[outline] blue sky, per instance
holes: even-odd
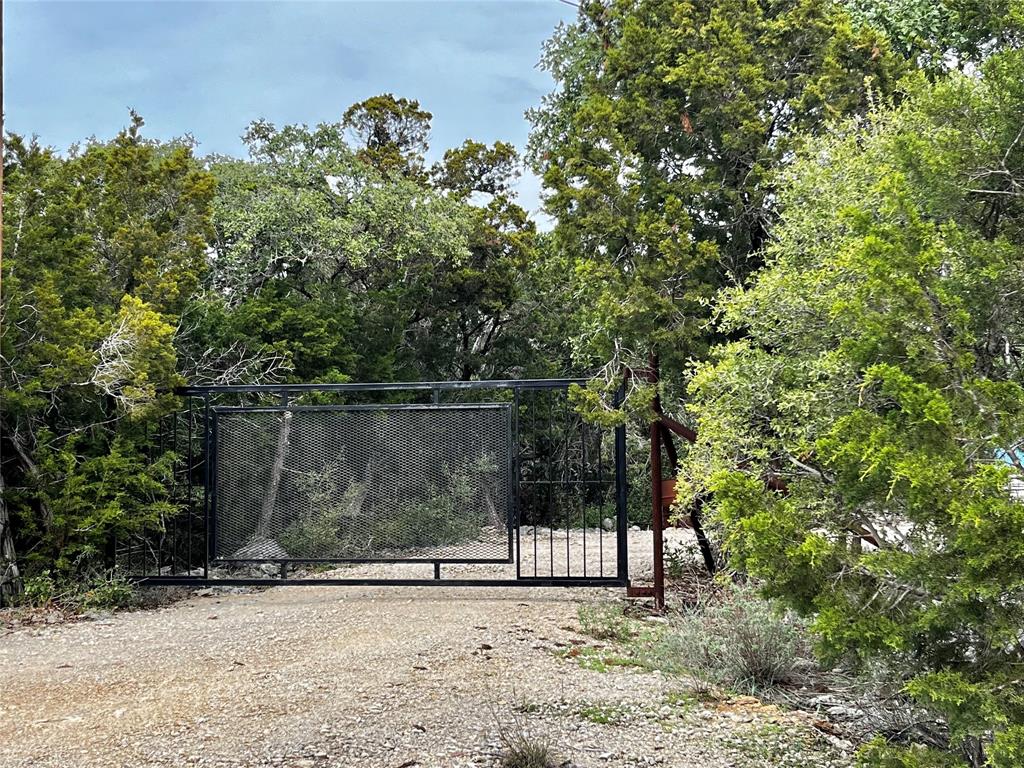
[[[576,11],[558,0],[449,2],[430,0],[411,2],[44,2],[8,0],[4,4],[4,104],[6,129],[37,136],[60,149],[92,135],[107,139],[126,123],[129,106],[144,115],[149,135],[164,138],[190,133],[199,141],[199,153],[244,154],[239,136],[250,121],[261,117],[277,123],[336,121],[350,104],[383,91],[416,99],[434,114],[431,155],[435,157],[469,137],[486,142],[502,139],[523,148],[529,127],[522,113],[552,87],[548,75],[536,68],[542,44],[561,20],[570,20]],[[538,180],[526,176],[520,186],[521,202],[533,211],[540,205]]]

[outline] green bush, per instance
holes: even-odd
[[[26,577],[24,581],[24,590],[18,601],[21,606],[32,608],[52,608],[73,612],[127,609],[137,604],[137,591],[132,583],[116,572],[98,573],[82,580],[55,577],[48,569],[37,575]]]
[[[683,457],[683,499],[704,498],[731,566],[757,578],[771,594],[812,619],[816,648],[826,661],[855,671],[878,659],[900,670],[907,695],[943,728],[950,751],[972,766],[1024,765],[1017,743],[1024,722],[1024,506],[1009,487],[1024,471],[1024,206],[1002,209],[1002,197],[1019,196],[1024,177],[1024,49],[1007,50],[989,57],[972,76],[909,80],[898,106],[877,108],[864,122],[846,123],[806,143],[777,185],[782,215],[765,256],[766,267],[749,283],[719,298],[720,331],[733,340],[718,347],[692,377],[690,406],[699,439]],[[1016,192],[974,184],[998,169],[1019,188]],[[926,754],[894,752],[893,761]],[[920,740],[927,749],[948,746]]]
[[[47,570],[36,576],[31,576],[24,579],[24,590],[21,596],[21,603],[34,607],[45,607],[52,603],[57,593],[57,585],[51,571]]]
[[[137,601],[137,592],[132,583],[119,576],[110,575],[104,578],[95,579],[81,594],[79,604],[82,610],[115,610],[133,607]]]
[[[674,621],[646,652],[643,659],[645,664],[679,674],[690,674],[701,687],[722,686],[732,689],[756,690],[797,684],[805,680],[815,667],[804,623],[792,612],[784,611],[776,604],[762,599],[750,588],[736,588],[727,592],[725,599],[693,611]]]

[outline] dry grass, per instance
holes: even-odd
[[[522,706],[513,709],[509,721],[503,722],[498,718],[498,735],[503,747],[501,762],[502,768],[554,768],[553,745],[548,737],[535,734],[530,729],[525,712],[527,708]]]

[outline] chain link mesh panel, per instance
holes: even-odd
[[[511,487],[511,418],[507,405],[474,405],[227,408],[216,411],[215,443],[214,558],[220,560],[389,560],[508,561],[510,554]]]

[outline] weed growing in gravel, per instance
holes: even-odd
[[[529,702],[523,699],[513,705],[513,711],[524,714],[531,714],[538,713],[541,709],[541,705],[534,702]]]
[[[498,720],[498,735],[503,747],[501,762],[502,768],[554,768],[553,746],[549,738],[532,733],[522,712],[514,709],[509,723]]]
[[[688,711],[694,708],[698,702],[698,698],[691,691],[671,691],[666,694],[664,698],[665,705],[675,710]]]
[[[641,664],[634,656],[615,653],[607,649],[598,647],[575,646],[566,650],[558,652],[559,656],[566,659],[575,659],[581,668],[599,672],[606,672],[613,667],[632,666],[637,666]]]
[[[729,733],[720,740],[724,751],[735,755],[733,765],[744,768],[764,767],[779,768],[846,768],[851,765],[850,757],[838,753],[809,730],[772,724],[767,724],[742,731]]]
[[[581,707],[579,714],[586,719],[597,724],[609,724],[616,725],[622,723],[632,714],[628,708],[620,705],[613,705],[593,704]]]
[[[630,620],[624,615],[623,606],[618,603],[611,602],[579,605],[578,616],[582,632],[597,639],[624,642],[630,639],[633,634],[632,626]]]
[[[591,703],[585,702],[574,704],[570,710],[563,710],[557,714],[575,714],[595,724],[618,726],[633,721],[644,720],[659,724],[666,730],[670,730],[684,719],[692,709],[695,703],[692,695],[681,693],[671,693],[663,698],[660,703],[648,702],[601,702]]]

